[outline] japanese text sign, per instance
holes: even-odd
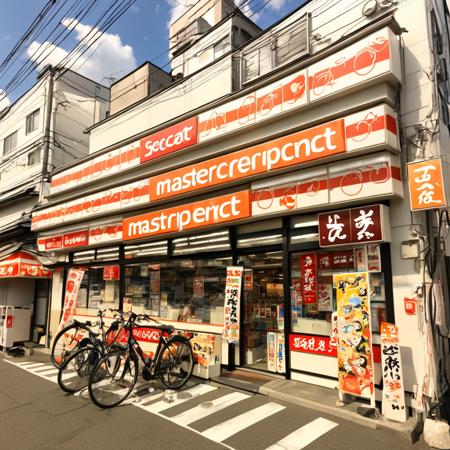
[[[408,174],[411,210],[419,210],[443,207],[447,205],[442,170],[441,159],[431,159],[431,160],[409,163],[407,166]]]
[[[372,342],[370,324],[370,301],[368,291],[368,273],[364,272],[354,273],[337,274],[333,276],[333,283],[336,289],[338,322],[338,343],[337,347],[339,388],[340,392],[371,398],[374,393]]]
[[[241,292],[241,288],[243,271],[243,267],[229,266],[227,269],[225,292],[224,317],[224,330],[223,334],[228,342],[239,342],[239,313]]]
[[[324,247],[372,242],[378,242],[388,240],[387,231],[388,231],[387,216],[388,207],[381,205],[373,205],[366,207],[362,207],[326,213],[322,213],[318,215],[319,227],[319,236],[320,246]]]
[[[381,326],[382,369],[383,375],[383,396],[382,401],[383,413],[387,419],[402,422],[406,422],[407,416],[406,411],[400,350],[398,335],[398,327],[382,321]]]
[[[325,336],[316,336],[301,334],[290,334],[289,337],[289,343],[290,351],[297,351],[305,353],[317,354],[327,356],[336,356],[336,344],[329,337]]]
[[[74,311],[76,304],[76,302],[80,287],[84,274],[84,269],[70,269],[67,278],[65,292],[63,313],[58,328],[58,332],[65,327]]]
[[[317,257],[316,253],[309,253],[300,255],[300,270],[301,274],[302,296],[302,300],[304,304],[313,304],[317,303]]]
[[[112,281],[119,280],[120,278],[120,273],[119,266],[117,265],[112,265],[110,266],[105,266],[103,269],[103,280],[106,281]]]

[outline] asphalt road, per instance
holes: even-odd
[[[113,448],[154,449],[180,449],[193,450],[233,448],[239,450],[298,450],[302,448],[321,450],[401,449],[426,450],[430,448],[421,440],[413,445],[401,435],[386,430],[375,430],[308,409],[278,401],[274,401],[263,395],[246,393],[220,386],[193,383],[187,390],[179,394],[175,402],[169,404],[162,400],[162,393],[140,390],[142,397],[136,396],[126,405],[110,410],[102,410],[92,405],[87,396],[69,396],[62,393],[55,382],[55,376],[45,355],[19,359],[8,358],[9,363],[5,361],[5,356],[0,353],[0,446],[1,450],[52,449],[109,449]]]

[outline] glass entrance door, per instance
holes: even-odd
[[[282,252],[269,252],[243,256],[239,258],[239,265],[244,265],[243,328],[243,338],[244,366],[251,368],[273,372],[284,373],[284,296],[282,262]]]

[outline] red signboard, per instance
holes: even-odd
[[[103,269],[103,280],[106,281],[118,280],[120,279],[120,275],[119,266],[117,265],[113,265],[109,266],[105,266]]]
[[[56,237],[47,238],[45,241],[45,250],[61,249],[63,246],[63,237],[61,236],[54,236]]]
[[[158,343],[160,338],[161,331],[157,329],[152,329],[144,327],[140,328],[137,328],[133,329],[133,335],[134,337],[137,341],[154,343]]]
[[[65,248],[70,247],[74,247],[87,245],[88,243],[88,230],[83,230],[85,231],[81,231],[69,233],[64,234],[63,239],[63,245]]]
[[[384,238],[383,233],[382,205],[373,205],[368,207],[360,207],[352,209],[343,210],[318,214],[320,246],[325,247],[341,245],[383,241]]]
[[[174,152],[195,144],[197,143],[197,117],[193,117],[170,127],[162,130],[144,138],[140,142],[141,153],[140,158],[140,162],[143,163],[154,159]]]
[[[302,285],[302,300],[304,304],[313,304],[317,303],[317,257],[316,253],[312,253],[302,254],[300,257],[301,281]]]
[[[11,329],[13,326],[13,316],[9,315],[8,315],[6,319],[6,328]]]
[[[317,336],[301,334],[289,334],[289,347],[290,351],[320,355],[335,357],[337,356],[337,350],[331,338],[326,336]],[[372,346],[374,362],[381,363],[381,351],[379,345]]]

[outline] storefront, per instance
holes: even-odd
[[[394,323],[394,315],[390,245],[392,204],[403,198],[397,115],[392,107],[401,77],[398,65],[398,40],[390,28],[382,28],[327,57],[237,96],[134,141],[95,155],[51,177],[51,204],[33,213],[32,229],[38,232],[40,249],[59,258],[64,268],[83,267],[85,271],[77,301],[76,315],[96,315],[97,308],[114,307],[152,314],[182,332],[196,333],[193,346],[203,367],[201,376],[212,377],[233,359],[238,366],[298,380],[336,387],[338,369],[333,314],[337,308],[333,274],[368,272],[376,379],[380,380],[378,324],[385,319]],[[239,306],[239,341],[233,358],[229,358],[229,343],[223,338],[227,271],[231,265],[244,268]],[[186,138],[165,153],[163,143],[178,130],[186,130]],[[354,73],[346,66],[334,72],[336,61],[353,61]],[[54,302],[62,302],[64,279]],[[335,77],[329,84],[323,74]]]

